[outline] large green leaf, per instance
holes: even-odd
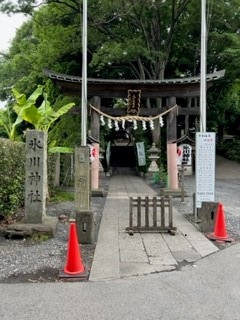
[[[43,89],[44,87],[40,85],[38,85],[37,89],[31,94],[27,100],[27,102],[31,104],[35,104],[37,99],[42,95]]]
[[[41,130],[48,131],[50,127],[52,124],[53,123],[64,114],[68,112],[75,104],[76,103],[69,103],[63,106],[57,111],[55,112],[51,107],[48,101],[45,100],[42,104],[40,108],[39,107],[42,116],[40,120],[39,119],[38,128]]]
[[[58,118],[69,111],[74,105],[75,107],[75,103],[69,103],[67,104],[62,107],[56,112],[57,116],[57,118]]]
[[[41,117],[40,113],[39,113],[37,108],[33,105],[32,105],[27,108],[22,110],[22,112],[20,114],[23,120],[24,120],[34,125],[35,127],[36,128]]]
[[[18,105],[19,105],[19,107],[24,105],[28,102],[27,101],[25,94],[22,94],[18,92],[15,88],[12,88],[12,92],[16,100]]]

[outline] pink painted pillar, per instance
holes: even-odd
[[[177,160],[177,144],[175,143],[168,143],[167,146],[167,154],[168,164],[167,162],[168,168],[168,185],[169,189],[174,189],[174,190],[178,189],[178,179]]]
[[[91,166],[91,189],[94,190],[98,190],[99,188],[99,144],[97,143],[93,143],[93,145],[95,149],[95,159],[92,161]]]
[[[167,156],[168,178],[168,188],[171,189],[178,189],[178,182],[177,161],[177,147],[176,143],[177,139],[177,110],[176,108],[172,110],[167,114]],[[176,98],[174,97],[170,97],[168,98],[167,99],[167,106],[170,108],[176,105]]]

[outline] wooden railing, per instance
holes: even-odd
[[[130,197],[129,210],[129,225],[126,229],[131,236],[135,232],[168,232],[174,236],[176,229],[173,225],[172,197],[150,197],[146,196],[145,198],[137,197],[136,198]]]

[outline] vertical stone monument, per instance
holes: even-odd
[[[30,130],[26,132],[26,165],[25,188],[25,214],[24,218],[21,222],[9,225],[6,231],[6,235],[9,237],[19,236],[44,235],[53,236],[56,228],[57,222],[56,217],[51,217],[46,215],[46,206],[47,184],[47,133],[42,131]]]
[[[24,223],[42,223],[43,219],[46,215],[46,206],[47,184],[47,133],[43,131],[29,130],[26,133],[26,167],[25,190],[25,214]]]
[[[89,152],[89,148],[88,146],[84,146],[82,147],[76,147],[75,150],[75,205],[75,210],[88,210],[90,205],[90,165]]]
[[[90,152],[88,146],[84,146],[80,147],[76,147],[75,150],[75,202],[76,224],[78,236],[78,239],[81,244],[90,244],[94,242],[95,230],[95,221],[94,212],[90,208],[90,201],[91,197],[90,192]]]

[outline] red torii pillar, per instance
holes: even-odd
[[[99,188],[99,143],[95,142],[97,143],[93,143],[93,145],[95,149],[95,159],[91,164],[91,186],[92,190],[98,190]],[[100,126],[99,115],[96,111],[92,110],[91,111],[91,136],[97,141],[101,140],[100,139]],[[100,109],[101,99],[99,96],[94,96],[92,99],[92,103],[95,108],[99,110]]]
[[[178,190],[178,180],[177,159],[177,142],[176,144],[177,138],[177,107],[171,110],[167,115],[167,160],[168,182],[168,188],[172,190]],[[172,107],[177,104],[176,103],[176,97],[171,97],[167,98],[167,107],[171,108]]]

